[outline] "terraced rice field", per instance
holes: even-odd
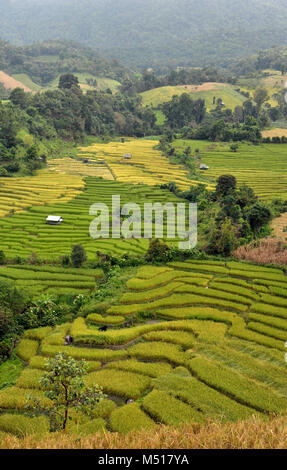
[[[24,212],[0,219],[0,227],[1,249],[11,258],[19,256],[26,258],[35,252],[40,259],[56,259],[62,255],[69,254],[72,246],[78,243],[84,246],[89,258],[95,259],[98,251],[115,255],[121,255],[127,252],[134,255],[141,255],[145,253],[149,245],[148,239],[120,239],[104,238],[95,240],[90,237],[89,226],[95,216],[89,215],[90,206],[95,203],[105,203],[111,209],[113,195],[119,195],[121,199],[121,205],[131,201],[139,204],[142,209],[145,202],[162,202],[182,202],[168,191],[149,186],[125,184],[92,177],[87,177],[85,189],[80,192],[78,196],[66,202],[68,195],[58,200],[64,202],[39,206],[30,203],[31,207]],[[68,178],[77,178],[73,176],[56,176],[52,173],[48,174],[47,181],[55,182],[55,194],[59,195],[60,190],[59,179],[62,183]],[[64,220],[61,226],[50,226],[46,224],[47,215],[60,215]],[[36,178],[31,180],[43,188],[41,195],[49,194],[48,185]],[[15,180],[9,180],[10,184]],[[10,204],[7,209],[11,208]]]
[[[95,290],[97,280],[103,277],[103,273],[101,269],[68,269],[46,265],[42,266],[26,265],[10,265],[0,266],[0,280],[11,280],[15,286],[21,288],[31,291],[32,295],[57,293],[56,294],[66,293],[77,294],[88,294]]]
[[[89,163],[84,163],[84,159],[62,158],[60,159],[55,159],[49,160],[49,170],[58,173],[62,174],[71,175],[90,176],[100,177],[109,180],[115,180],[111,172],[103,160],[89,159]]]
[[[235,153],[230,150],[230,144],[226,143],[209,143],[202,141],[179,141],[175,144],[180,147],[187,146],[191,146],[192,149],[199,148],[203,162],[209,166],[209,170],[204,175],[209,183],[215,182],[218,177],[224,174],[231,174],[236,177],[239,185],[246,184],[253,188],[256,194],[263,200],[270,200],[274,198],[279,198],[286,199],[287,191],[287,171],[286,148],[285,144],[264,144],[255,146],[251,144],[240,144],[239,150]]]
[[[159,267],[145,266],[139,269],[136,277],[127,281],[127,289],[118,305],[114,305],[106,312],[98,312],[54,328],[43,328],[27,331],[17,349],[18,356],[28,365],[18,378],[15,386],[0,391],[0,408],[6,413],[0,417],[0,431],[15,433],[15,420],[22,418],[26,392],[38,396],[40,400],[47,401],[40,389],[39,380],[45,369],[46,359],[62,351],[77,359],[85,358],[89,365],[89,373],[86,379],[87,384],[100,384],[108,396],[102,404],[95,419],[88,423],[82,417],[68,430],[79,435],[88,434],[100,429],[106,429],[122,433],[141,428],[151,429],[161,423],[178,425],[185,422],[204,422],[210,418],[222,421],[234,421],[252,416],[287,413],[286,365],[284,358],[284,342],[287,338],[287,310],[286,306],[287,278],[281,269],[263,267],[237,262],[197,261],[191,260]],[[64,347],[62,338],[68,331],[76,338],[73,346]],[[35,433],[34,421],[24,421],[21,428],[23,433]],[[123,327],[119,319],[134,318],[134,327]],[[100,332],[96,326],[102,325],[105,317],[110,327],[106,332]],[[41,423],[40,429],[45,432],[46,423]]]
[[[150,185],[159,185],[167,182],[174,181],[182,189],[189,189],[192,183],[198,183],[188,179],[188,172],[184,167],[177,164],[172,164],[166,156],[163,156],[161,152],[154,149],[158,142],[150,140],[132,140],[124,143],[118,142],[111,142],[108,144],[95,144],[89,147],[80,148],[80,155],[86,158],[96,157],[104,160],[110,169],[116,180],[136,184],[138,183]],[[123,154],[132,154],[132,159],[125,159]]]
[[[22,212],[26,209],[32,206],[41,206],[58,202],[66,203],[75,197],[84,186],[83,180],[78,175],[71,175],[67,176],[62,173],[57,175],[50,173],[44,170],[38,172],[36,177],[8,178],[0,178],[0,217],[13,213]]]

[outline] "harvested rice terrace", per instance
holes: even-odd
[[[41,328],[27,331],[17,348],[17,353],[26,365],[14,386],[0,391],[0,408],[6,413],[0,417],[0,431],[5,429],[2,421],[17,416],[22,418],[26,391],[36,395],[43,401],[47,401],[40,389],[39,380],[45,369],[46,360],[62,350],[77,359],[86,359],[89,365],[88,384],[100,384],[107,395],[94,421],[87,423],[83,417],[67,431],[82,435],[102,429],[124,433],[135,429],[155,427],[158,423],[177,424],[193,421],[204,422],[210,418],[225,421],[233,421],[250,417],[255,414],[262,416],[287,412],[286,366],[284,359],[284,343],[287,338],[287,277],[281,269],[257,266],[245,263],[189,260],[183,263],[172,263],[166,267],[144,266],[139,269],[136,276],[127,281],[127,288],[118,305],[114,305],[105,312],[90,313],[86,318],[79,317],[72,322],[52,328]],[[68,333],[74,337],[74,345],[63,346],[63,336]],[[98,330],[99,325],[109,325],[108,331],[102,332]],[[133,321],[133,326],[127,327],[124,323]],[[29,421],[30,430],[34,422]],[[127,399],[133,403],[126,404]]]
[[[90,224],[95,217],[89,215],[90,206],[95,203],[106,203],[111,211],[112,195],[121,195],[121,205],[130,202],[138,203],[142,210],[144,202],[159,203],[172,202],[183,202],[167,190],[143,185],[134,185],[105,180],[89,176],[85,181],[87,186],[75,197],[67,202],[31,207],[24,212],[0,219],[0,227],[1,247],[10,258],[18,256],[26,258],[32,253],[36,253],[40,259],[55,259],[62,255],[70,253],[72,245],[79,243],[85,247],[88,257],[95,258],[98,251],[115,255],[121,255],[127,252],[136,255],[144,254],[149,244],[147,239],[116,239],[108,238],[95,240],[90,237],[89,230]],[[45,219],[49,215],[61,215],[65,221],[59,226],[48,226]]]

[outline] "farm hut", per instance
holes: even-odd
[[[55,216],[49,215],[46,220],[46,223],[50,225],[59,225],[63,222],[63,218],[60,216]]]
[[[200,170],[207,170],[210,168],[205,164],[201,164],[200,166]]]
[[[130,153],[126,154],[124,154],[124,158],[127,159],[131,159],[132,158],[132,154]]]

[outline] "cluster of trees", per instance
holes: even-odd
[[[262,50],[258,53],[246,58],[242,58],[230,67],[230,71],[238,75],[256,76],[258,73],[268,69],[281,71],[282,75],[287,72],[287,46],[275,46],[269,49]]]
[[[197,85],[207,82],[227,82],[232,84],[236,83],[236,77],[224,70],[209,66],[201,68],[178,68],[169,72],[169,73],[161,75],[157,74],[152,70],[147,69],[139,76],[135,75],[125,79],[122,83],[121,90],[124,94],[132,95],[156,88],[166,86],[170,86],[185,85],[190,83]]]
[[[229,256],[238,246],[249,242],[256,238],[261,237],[267,234],[269,230],[268,225],[274,214],[274,208],[260,202],[252,189],[246,185],[244,185],[238,188],[236,178],[232,175],[222,175],[217,182],[216,190],[212,192],[207,190],[205,185],[201,184],[195,186],[191,186],[190,190],[182,192],[175,183],[170,183],[162,185],[162,189],[168,189],[178,196],[198,205],[199,239],[199,246],[206,254]],[[283,205],[279,210],[286,210]]]
[[[207,241],[206,252],[213,254],[221,254],[227,256],[239,245],[266,233],[267,226],[273,216],[270,208],[259,202],[253,190],[245,184],[238,189],[236,178],[232,175],[223,175],[218,179],[215,192],[211,196],[211,200],[215,202],[216,212],[208,234]]]
[[[32,95],[24,93],[21,89],[13,90],[10,97],[12,104],[29,114],[32,127],[32,133],[37,132],[40,137],[51,137],[51,132],[63,138],[81,139],[86,135],[108,135],[117,134],[122,135],[143,136],[149,133],[156,123],[154,113],[150,110],[142,108],[139,97],[128,97],[119,93],[115,94],[92,91],[82,92],[77,77],[71,74],[65,74],[60,77],[58,89]],[[44,119],[48,126],[35,128],[39,120]]]
[[[140,98],[126,96],[119,93],[115,94],[91,91],[84,94],[79,85],[78,80],[73,74],[65,74],[60,77],[58,89],[36,94],[25,93],[22,89],[16,88],[11,93],[9,103],[0,103],[0,170],[1,176],[6,176],[17,172],[21,169],[31,172],[45,164],[45,155],[37,143],[54,140],[58,138],[68,141],[77,141],[82,140],[88,135],[96,136],[117,135],[142,137],[154,133],[156,129],[155,123],[156,119],[153,111],[142,107]],[[25,136],[19,136],[20,130],[25,130]]]
[[[265,115],[265,111],[261,111],[263,102],[255,103],[249,99],[241,106],[237,106],[234,111],[225,108],[219,100],[216,108],[208,113],[205,106],[205,101],[201,99],[193,100],[190,94],[185,93],[179,96],[174,96],[171,101],[163,104],[160,108],[166,117],[165,126],[166,131],[180,132],[183,137],[191,139],[221,141],[238,141],[247,140],[255,143],[261,140],[261,130],[266,124],[269,118]]]
[[[0,102],[0,176],[5,177],[19,172],[31,174],[35,170],[41,168],[45,162],[45,155],[41,154],[35,144],[32,135],[26,134],[22,139],[18,134],[20,130],[29,127],[30,118],[24,111],[10,103],[2,104]]]

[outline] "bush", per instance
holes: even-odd
[[[80,245],[75,245],[72,250],[71,257],[72,265],[78,268],[82,266],[82,265],[87,259],[86,253],[84,248]]]
[[[149,248],[145,256],[146,261],[149,262],[153,262],[157,261],[157,262],[166,260],[167,256],[167,255],[170,250],[169,246],[157,239],[153,239],[150,241]]]

